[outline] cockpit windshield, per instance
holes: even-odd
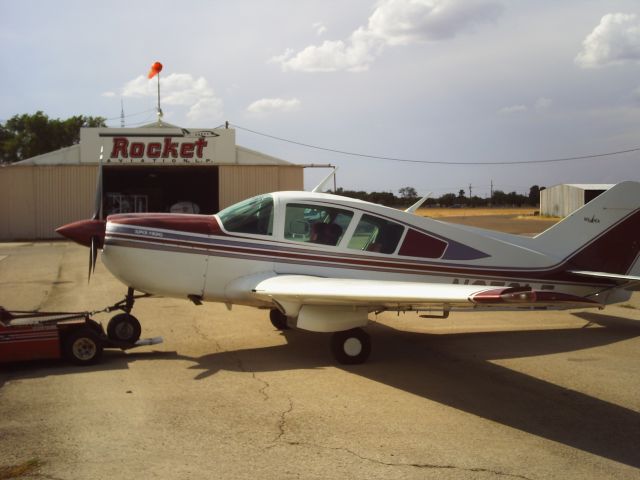
[[[225,229],[230,232],[245,233],[263,235],[272,235],[273,229],[273,207],[274,203],[271,195],[262,195],[253,197],[231,206],[219,212],[218,215]]]

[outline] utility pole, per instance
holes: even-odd
[[[472,186],[470,182],[469,187],[469,201],[472,197]]]
[[[491,194],[490,198],[492,202],[493,199],[493,180],[491,180],[491,185],[490,190]]]

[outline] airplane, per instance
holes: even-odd
[[[447,318],[450,311],[560,309],[592,307],[602,309],[607,305],[627,301],[634,290],[640,289],[640,183],[628,181],[612,187],[552,227],[532,238],[448,223],[415,215],[419,202],[405,211],[327,193],[311,192],[278,192],[251,197],[212,215],[150,213],[109,215],[105,220],[99,218],[101,187],[94,217],[60,227],[56,232],[90,248],[90,275],[100,248],[105,267],[129,289],[122,303],[125,314],[116,315],[109,324],[108,335],[123,341],[135,341],[140,334],[140,324],[131,314],[136,292],[187,299],[197,304],[204,302],[244,305],[270,310],[270,320],[277,329],[295,328],[315,332],[332,332],[331,351],[340,364],[358,364],[367,361],[371,351],[371,338],[365,330],[370,312],[413,311],[426,318]]]

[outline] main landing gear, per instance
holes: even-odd
[[[354,328],[349,330],[336,332],[332,334],[330,345],[332,353],[337,362],[341,364],[350,365],[360,364],[366,362],[371,352],[371,338],[362,328]],[[275,328],[282,331],[290,328],[287,322],[287,316],[277,309],[270,309],[270,321]]]
[[[368,358],[371,352],[371,342],[369,334],[360,328],[355,328],[350,330],[335,332],[331,338],[331,349],[335,359],[342,364],[352,365],[364,363]]]

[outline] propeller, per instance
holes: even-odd
[[[90,281],[91,275],[94,272],[98,254],[98,249],[103,248],[106,227],[106,223],[103,219],[103,207],[102,203],[103,191],[103,147],[101,147],[99,161],[94,212],[91,219],[83,220],[64,225],[56,229],[56,232],[72,240],[81,245],[89,247],[89,251],[90,255],[89,259],[88,282]]]
[[[102,209],[103,187],[103,158],[104,146],[100,146],[99,165],[97,178],[95,204],[94,207],[94,213],[92,217],[92,221],[102,221]],[[92,273],[94,273],[98,254],[97,250],[104,245],[102,245],[104,237],[104,230],[102,233],[102,239],[97,235],[91,235],[90,242],[90,250],[88,278],[88,282],[89,284]]]

